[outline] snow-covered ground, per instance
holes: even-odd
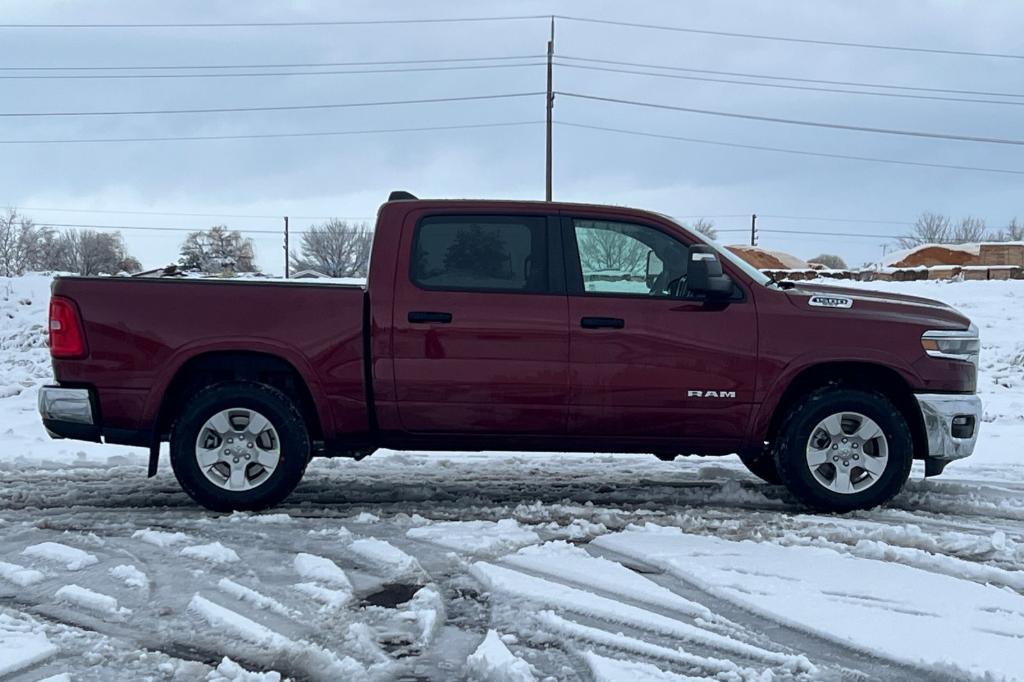
[[[361,462],[317,460],[288,503],[265,514],[216,515],[197,508],[179,489],[166,464],[156,478],[145,479],[145,453],[135,449],[48,439],[35,412],[36,387],[50,377],[43,335],[49,283],[44,276],[0,280],[0,680],[392,680],[875,680],[1024,679],[1024,282],[872,283],[877,288],[944,299],[970,315],[982,330],[983,348],[980,386],[986,414],[976,455],[925,482],[918,467],[907,489],[885,509],[842,516],[804,514],[782,490],[749,476],[735,458],[662,462],[647,456],[379,453]]]

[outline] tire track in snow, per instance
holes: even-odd
[[[835,642],[745,610],[731,602],[713,595],[680,577],[639,559],[599,546],[587,545],[586,550],[592,554],[618,563],[642,574],[653,582],[687,599],[701,603],[730,622],[741,625],[747,632],[761,635],[761,645],[765,646],[770,642],[787,651],[802,653],[811,658],[813,662],[832,668],[841,677],[851,674],[866,680],[891,680],[931,682],[959,682],[954,676],[944,677],[933,670],[922,670],[867,656],[857,650],[845,647]]]

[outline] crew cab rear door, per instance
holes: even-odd
[[[396,402],[402,427],[411,433],[446,432],[454,434],[564,434],[568,400],[568,314],[558,220],[543,213],[489,213],[431,212],[426,210],[409,213],[403,226],[401,253],[411,254],[409,268],[396,273],[392,328]]]
[[[727,304],[707,304],[670,290],[669,283],[685,276],[691,237],[672,224],[632,218],[569,214],[562,221],[569,301],[571,402],[568,432],[581,439],[612,439],[619,450],[627,443],[676,448],[683,454],[692,442],[697,450],[728,449],[740,445],[749,417],[755,384],[757,334],[755,305],[741,287]]]

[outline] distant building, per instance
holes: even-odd
[[[310,269],[305,269],[289,275],[291,279],[328,279],[331,278],[327,275],[318,271]]]

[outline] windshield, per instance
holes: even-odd
[[[773,280],[756,268],[723,246],[710,239],[705,235],[693,230],[687,229],[674,220],[672,222],[715,250],[722,259],[726,260],[744,272],[753,281],[763,286],[768,286]]]

